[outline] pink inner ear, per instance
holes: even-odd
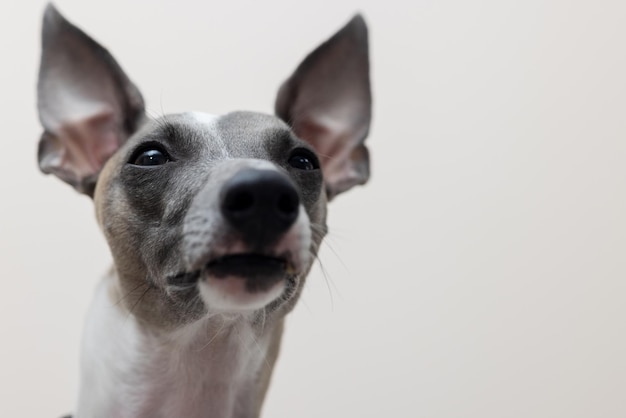
[[[107,160],[120,146],[120,134],[113,110],[103,110],[95,114],[73,121],[67,121],[60,124],[54,132],[54,151],[46,156],[41,162],[42,170],[50,172],[61,171],[69,174],[77,180],[98,174]]]
[[[314,147],[320,158],[326,184],[332,194],[340,193],[357,184],[362,184],[367,180],[368,174],[367,161],[368,163],[367,151],[361,153],[360,149],[365,147],[360,143],[367,133],[367,125],[355,127],[345,121],[354,119],[348,118],[335,118],[324,115],[314,115],[300,120],[294,127],[295,132]]]

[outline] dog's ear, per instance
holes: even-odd
[[[364,141],[368,133],[371,117],[371,95],[369,71],[368,40],[367,26],[361,15],[356,15],[351,21],[332,37],[307,56],[294,73],[280,88],[275,105],[276,114],[291,126],[295,133],[314,147],[321,159],[321,163],[329,199],[358,184],[363,184],[369,179],[369,156]]]
[[[140,93],[107,50],[65,19],[50,3],[44,13],[42,33],[42,52],[38,84],[38,109],[40,121],[44,129],[39,145],[38,155],[40,168],[45,173],[51,173],[73,186],[80,192],[92,196],[99,173],[106,161],[138,127],[144,117],[144,102]]]

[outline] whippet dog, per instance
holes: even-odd
[[[141,94],[107,50],[67,20],[50,4],[43,18],[42,51],[38,85],[38,111],[43,130],[37,155],[42,172],[53,174],[93,199],[97,220],[111,249],[114,265],[98,286],[85,325],[81,359],[80,388],[74,417],[258,418],[279,350],[285,315],[295,306],[325,233],[327,201],[369,179],[369,157],[364,142],[370,126],[371,108],[367,27],[359,15],[306,57],[278,91],[274,115],[240,111],[218,116],[195,112],[148,117]]]

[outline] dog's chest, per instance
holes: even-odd
[[[248,404],[260,370],[263,366],[268,344],[263,340],[257,340],[252,329],[248,325],[218,316],[209,317],[206,323],[200,323],[167,337],[146,334],[141,332],[133,317],[128,317],[111,304],[107,297],[104,283],[98,291],[87,322],[82,363],[82,378],[84,383],[76,416],[129,417],[202,417],[229,418],[244,414],[253,406]]]

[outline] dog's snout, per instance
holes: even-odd
[[[245,239],[251,243],[266,244],[277,238],[293,224],[298,216],[300,200],[296,188],[290,179],[282,173],[272,170],[247,169],[238,173],[223,186],[221,210],[223,215],[235,229],[239,231]]]

